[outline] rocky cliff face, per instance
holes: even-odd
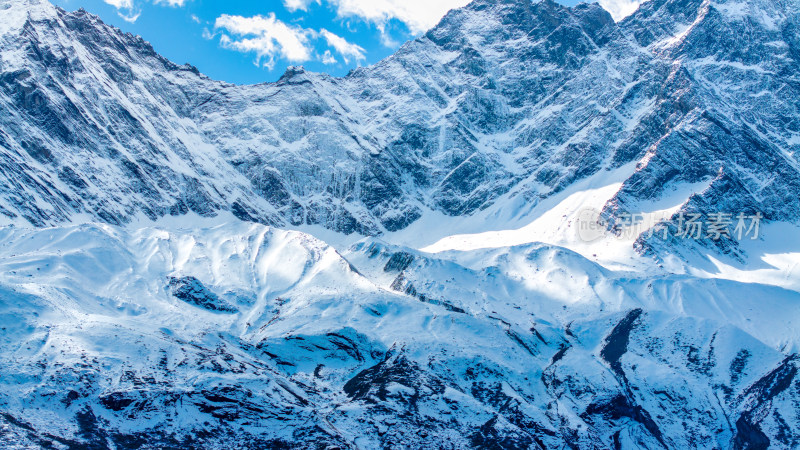
[[[566,8],[548,0],[478,1],[448,14],[437,27],[376,65],[337,79],[292,68],[276,83],[239,87],[207,79],[191,67],[167,62],[142,40],[109,27],[83,11],[68,13],[39,0],[0,1],[0,216],[0,275],[0,448],[95,448],[621,448],[792,449],[800,446],[800,401],[797,260],[792,248],[763,248],[763,261],[751,261],[761,284],[725,280],[719,265],[705,271],[672,273],[648,259],[611,267],[561,247],[532,242],[429,253],[374,238],[450,217],[476,224],[472,232],[523,224],[533,209],[602,187],[602,212],[612,223],[635,211],[762,213],[769,221],[798,224],[800,213],[799,8],[797,1],[652,0],[619,24],[595,4]],[[337,250],[310,235],[279,229],[315,225],[365,239]],[[685,244],[642,234],[635,248],[660,262]],[[787,268],[779,281],[765,276],[773,265]],[[713,249],[736,255],[742,251],[729,242]],[[130,226],[139,219],[163,219],[158,225]],[[230,213],[240,220],[206,221]]]
[[[659,198],[676,185],[709,182],[683,209],[761,212],[770,220],[798,220],[798,123],[798,15],[788,2],[652,1],[618,25],[597,4],[567,8],[550,1],[477,2],[447,15],[438,26],[382,62],[339,79],[292,69],[275,84],[232,86],[207,79],[188,66],[177,66],[158,56],[146,42],[106,26],[85,12],[67,13],[40,2],[4,2],[6,13],[0,86],[3,112],[3,215],[43,226],[88,217],[110,223],[126,223],[139,214],[152,218],[195,212],[206,217],[227,210],[244,219],[275,225],[316,224],[349,234],[375,235],[404,228],[432,210],[459,217],[487,209],[504,210],[512,203],[532,205],[586,177],[631,164],[622,188],[606,212],[611,216]]]

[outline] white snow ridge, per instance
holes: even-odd
[[[115,449],[187,448],[366,449],[769,449],[800,448],[800,98],[800,15],[793,1],[650,0],[616,18],[594,3],[566,7],[549,0],[478,0],[447,14],[441,23],[385,60],[340,79],[291,67],[278,82],[242,87],[220,82],[160,57],[144,40],[108,26],[86,11],[66,12],[42,0],[0,0],[0,448]],[[728,235],[685,232],[692,216],[707,226],[728,217]],[[579,232],[585,210],[597,221],[591,240]]]

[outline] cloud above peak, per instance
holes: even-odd
[[[102,0],[106,3],[116,8],[119,16],[124,20],[131,23],[135,23],[141,15],[141,9],[137,5],[134,0]],[[152,0],[152,4],[174,7],[182,7],[191,0]]]
[[[307,11],[312,3],[320,4],[324,2],[332,6],[340,17],[356,17],[382,27],[389,21],[394,19],[406,24],[411,32],[416,34],[424,32],[435,25],[449,10],[467,5],[472,0],[283,0],[284,5],[288,11]]]
[[[133,0],[104,0],[104,2],[108,4],[113,6],[118,9],[132,9],[133,7]]]
[[[155,5],[156,4],[164,4],[173,7],[182,7],[188,0],[154,0]]]
[[[366,59],[365,50],[358,45],[349,42],[345,39],[325,29],[321,29],[320,34],[334,50],[341,55],[345,63],[349,64],[351,58],[358,62]]]
[[[324,28],[318,31],[288,24],[276,18],[274,12],[264,16],[260,15],[250,17],[223,15],[216,19],[214,26],[215,32],[220,35],[220,44],[223,48],[256,55],[256,64],[272,70],[278,58],[294,63],[300,63],[312,60],[318,60],[324,64],[329,65],[338,63],[334,53],[338,54],[347,65],[352,61],[360,62],[366,59],[365,49]],[[323,43],[328,47],[322,54],[315,53],[315,43]],[[209,32],[205,35],[207,39],[213,39],[216,35]]]
[[[264,16],[243,17],[241,16],[223,15],[216,19],[214,28],[223,32],[219,42],[223,47],[246,53],[251,52],[256,54],[256,63],[272,69],[274,65],[276,57],[281,57],[291,62],[303,62],[311,59],[311,50],[308,46],[310,31],[299,27],[290,26],[276,18],[274,12]]]
[[[392,19],[398,20],[406,24],[411,32],[416,34],[424,32],[436,25],[439,21],[449,10],[465,6],[472,0],[328,0],[337,7],[338,15],[345,17],[359,17],[365,20],[381,25]]]

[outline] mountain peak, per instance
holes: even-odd
[[[0,0],[0,10],[4,10],[17,9],[27,10],[39,8],[43,8],[54,9],[55,7],[47,0]]]
[[[0,23],[9,22],[10,14],[19,13],[32,16],[34,19],[52,17],[58,8],[47,0],[0,0],[0,11],[3,12],[1,16]]]
[[[571,7],[549,0],[534,1],[528,0],[503,0],[499,1],[477,0],[464,7],[450,11],[437,26],[430,30],[426,35],[429,39],[446,48],[456,49],[467,43],[474,46],[480,42],[491,43],[516,42],[522,38],[531,42],[548,38],[553,32],[561,27],[574,29],[575,33],[565,39],[582,41],[581,28],[592,40],[600,30],[614,24],[612,16],[597,4],[581,4]]]
[[[22,28],[29,19],[36,21],[54,19],[57,15],[57,8],[46,0],[0,0],[0,35],[17,30]]]
[[[303,66],[289,66],[277,82],[278,85],[293,85],[313,83],[313,78],[317,75],[307,71]]]

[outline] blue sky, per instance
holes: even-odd
[[[402,43],[419,35],[435,24],[448,9],[466,4],[470,0],[51,0],[55,4],[69,11],[82,8],[101,17],[105,22],[142,37],[152,43],[158,52],[177,63],[191,63],[212,78],[239,84],[246,84],[277,80],[289,65],[303,65],[309,70],[341,76],[358,65],[369,65],[393,53]],[[633,8],[638,0],[599,0],[614,16],[621,16]],[[560,0],[563,4],[574,5],[580,0]]]

